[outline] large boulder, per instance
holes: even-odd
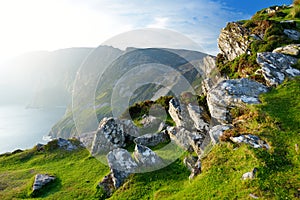
[[[139,172],[149,171],[153,171],[162,167],[163,165],[163,160],[153,151],[149,148],[145,146],[137,144],[135,147],[134,156],[134,157],[137,162],[139,166]]]
[[[32,191],[35,192],[39,190],[49,183],[55,180],[56,178],[57,177],[46,174],[37,174],[35,177],[35,179],[32,187]]]
[[[136,162],[133,159],[130,154],[127,150],[120,148],[118,148],[113,150],[108,153],[107,158],[108,164],[111,170],[111,174],[113,183],[115,188],[118,188],[123,184],[125,180],[128,176],[136,171],[138,166]]]
[[[267,92],[267,87],[257,82],[244,78],[240,79],[236,79],[226,80],[222,81],[213,88],[207,95],[207,101],[211,116],[213,118],[218,122],[222,124],[229,124],[232,120],[230,114],[230,109],[234,107],[243,105],[244,104],[256,104],[260,103],[258,96],[262,93]]]
[[[208,124],[207,119],[204,118],[205,114],[207,117],[208,115],[204,109],[204,108],[198,105],[188,104],[187,109],[190,117],[194,123],[194,127],[198,130],[205,132],[207,132],[209,128],[209,122]]]
[[[264,77],[268,86],[276,86],[282,83],[286,77],[291,77],[298,76],[300,75],[300,71],[290,66],[297,63],[297,58],[296,58],[279,53],[264,52],[262,53],[257,53],[257,63],[261,66],[261,70]]]
[[[192,132],[182,127],[168,127],[167,130],[170,137],[176,144],[185,150],[191,152],[196,152],[199,156],[202,152],[202,150],[201,145],[205,138],[205,135],[200,134],[199,132],[193,131]]]
[[[167,132],[165,130],[158,133],[152,134],[146,134],[138,137],[134,139],[135,144],[138,144],[148,146],[155,146],[161,143],[164,143],[170,141],[170,138]]]
[[[223,30],[222,28],[220,35],[218,39],[218,44],[219,48],[226,59],[230,61],[234,60],[237,57],[247,52],[248,46],[250,43],[249,37],[250,33],[248,29],[244,28],[241,24],[235,22],[231,22],[227,24],[227,25]]]
[[[116,118],[103,118],[100,123],[96,133],[92,144],[91,151],[92,155],[102,155],[116,148],[123,147],[127,146],[126,145],[126,140],[131,140],[139,135],[138,130],[138,128],[133,124],[131,120],[120,120]]]

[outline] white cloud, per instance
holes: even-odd
[[[157,17],[154,19],[154,23],[152,23],[146,26],[148,28],[165,28],[167,27],[167,23],[169,19],[166,17]]]
[[[225,26],[226,22],[242,18],[242,13],[232,13],[220,3],[209,0],[167,0],[163,1],[157,0],[147,0],[143,1],[137,0],[128,1],[118,0],[88,0],[84,1],[78,0],[4,0],[0,2],[0,23],[1,27],[0,48],[0,60],[6,57],[22,53],[27,51],[40,50],[51,50],[70,47],[81,46],[92,46],[96,47],[106,40],[117,34],[134,29],[150,27],[154,28],[166,28],[177,31],[184,34],[192,39],[202,46],[204,51],[211,53],[217,53],[216,40],[218,36],[220,29]]]

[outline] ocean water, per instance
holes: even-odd
[[[47,141],[43,140],[43,137],[47,135],[52,126],[62,117],[65,111],[65,108],[59,108],[37,109],[26,109],[24,105],[0,105],[0,154],[13,151],[17,149],[26,149],[31,148],[38,143],[46,143]]]

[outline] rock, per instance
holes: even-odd
[[[214,145],[220,142],[219,138],[221,137],[224,131],[229,129],[232,127],[228,125],[217,125],[213,127],[209,130],[209,133],[211,140]]]
[[[247,135],[242,135],[235,137],[230,137],[231,140],[236,143],[245,143],[250,145],[254,148],[264,148],[268,149],[270,148],[268,144],[264,141],[259,138],[260,137],[253,135],[249,134]]]
[[[92,145],[96,132],[96,131],[92,132],[88,132],[80,134],[81,135],[76,138],[85,146],[83,147],[86,147],[87,149],[91,149]]]
[[[185,150],[191,152],[195,151],[199,156],[202,152],[202,150],[201,145],[204,140],[205,136],[200,134],[201,133],[195,132],[196,131],[191,132],[186,129],[182,127],[168,127],[167,130],[170,137],[175,143]]]
[[[219,48],[226,59],[230,61],[234,60],[237,57],[247,52],[248,46],[250,43],[249,37],[250,33],[248,29],[244,28],[243,26],[238,23],[234,22],[232,22],[227,24],[227,26],[223,29],[221,31],[220,35],[218,39],[218,44]]]
[[[133,124],[131,120],[120,120],[116,118],[103,118],[99,124],[99,126],[95,135],[94,138],[91,149],[91,154],[94,155],[98,155],[96,154],[102,155],[116,148],[123,147],[127,146],[126,145],[126,140],[133,140],[134,137],[139,135],[138,128]]]
[[[300,32],[297,31],[292,29],[284,29],[284,34],[286,34],[290,39],[295,40],[299,40],[300,36]]]
[[[171,117],[175,123],[177,127],[182,127],[186,126],[186,124],[184,120],[187,116],[185,110],[182,110],[182,106],[179,101],[179,100],[176,99],[174,98],[169,101],[169,111],[168,111]]]
[[[193,179],[196,176],[201,173],[201,163],[200,159],[197,158],[192,156],[188,156],[190,157],[185,157],[183,161],[185,165],[191,172],[190,177],[189,175],[189,179]]]
[[[250,197],[255,199],[259,199],[259,197],[251,193],[249,195]]]
[[[43,187],[49,183],[55,180],[56,178],[57,177],[46,174],[37,174],[35,177],[34,183],[32,188],[33,192],[34,192],[41,189]]]
[[[206,95],[208,91],[212,88],[219,82],[223,79],[216,66],[216,58],[211,56],[206,56],[203,60],[203,65],[204,79],[201,84],[203,94]]]
[[[296,64],[297,62],[297,58],[296,58],[279,53],[264,52],[262,53],[257,53],[257,62],[261,67],[262,73],[267,83],[267,85],[272,86],[276,86],[282,83],[286,77],[293,77],[298,76],[300,75],[300,71],[297,69],[291,67],[292,64]]]
[[[101,189],[102,187],[105,192],[106,198],[111,196],[111,195],[115,189],[113,179],[112,173],[111,173],[107,175],[106,175],[98,185]]]
[[[213,88],[207,95],[207,101],[211,116],[213,118],[218,122],[225,125],[231,123],[231,117],[228,109],[235,107],[240,106],[244,104],[256,104],[260,103],[258,96],[262,93],[267,92],[267,87],[257,82],[244,78],[240,79],[236,79],[226,80],[222,81]]]
[[[137,162],[139,166],[139,172],[145,172],[145,170],[149,171],[153,171],[162,167],[163,163],[163,160],[153,151],[149,148],[145,146],[137,144],[135,147],[134,156],[134,157]]]
[[[111,170],[111,174],[113,183],[116,189],[120,187],[128,176],[136,171],[136,170],[138,166],[136,162],[133,159],[128,151],[124,149],[118,148],[113,150],[108,153],[107,158],[108,164]]]
[[[271,14],[276,13],[276,10],[272,8],[268,8],[264,11],[268,14]]]
[[[200,130],[206,132],[207,132],[209,128],[209,124],[206,122],[203,116],[206,115],[208,116],[209,115],[205,112],[203,107],[196,105],[188,104],[187,109],[190,117],[194,123],[194,127],[198,130]]]
[[[62,148],[68,151],[72,151],[78,149],[78,147],[70,142],[71,141],[62,138],[58,138],[57,143],[58,147],[61,148]]]
[[[170,138],[166,131],[161,131],[161,132],[154,134],[146,134],[142,136],[140,136],[134,139],[135,144],[138,144],[148,146],[155,146],[161,143],[164,143],[170,141]]]
[[[39,151],[44,151],[44,145],[39,143],[36,145],[36,150]]]
[[[254,168],[252,171],[244,173],[242,176],[241,180],[242,178],[242,180],[251,179],[255,178],[255,175],[257,171],[257,168]]]
[[[150,115],[150,116],[145,115],[141,118],[143,119],[139,122],[144,126],[142,127],[146,128],[150,126],[156,125],[158,126],[160,122],[160,121],[159,119],[155,117]]]
[[[291,44],[286,46],[280,47],[279,47],[273,50],[273,53],[280,53],[294,56],[298,56],[299,54],[300,48],[300,44]]]

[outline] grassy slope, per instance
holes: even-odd
[[[250,112],[241,117],[247,117],[248,121],[243,124],[245,133],[250,133],[258,135],[269,143],[272,148],[268,151],[260,149],[254,149],[246,145],[238,145],[228,142],[215,146],[212,151],[203,161],[203,173],[191,181],[188,180],[186,170],[180,170],[183,166],[179,160],[168,167],[157,172],[134,175],[127,184],[116,192],[111,199],[221,199],[250,199],[249,194],[254,194],[258,196],[262,199],[293,199],[297,191],[300,187],[300,163],[299,159],[300,151],[296,152],[295,144],[300,144],[300,118],[299,114],[300,110],[300,79],[298,78],[292,81],[289,81],[261,97],[263,104],[256,106],[248,106]],[[241,177],[243,173],[250,171],[255,167],[259,168],[257,176],[254,180],[241,181]]]
[[[57,180],[49,187],[45,189],[40,197],[44,197],[48,199],[92,199],[95,195],[96,189],[96,185],[102,177],[108,173],[109,169],[94,158],[89,156],[89,152],[85,149],[80,149],[73,152],[68,152],[64,150],[58,150],[42,152],[37,152],[34,150],[29,150],[9,156],[0,156],[0,199],[21,199],[28,198],[35,174],[40,173],[46,173],[57,176]]]

